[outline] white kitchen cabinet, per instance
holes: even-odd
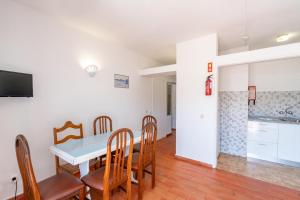
[[[300,162],[300,125],[294,124],[278,124],[279,133],[278,142],[278,159],[286,160],[289,161]]]
[[[250,157],[261,159],[265,160],[272,161],[276,160],[277,156],[277,144],[275,143],[266,142],[254,141],[248,140],[247,149],[247,156]]]
[[[273,161],[277,159],[277,152],[278,130],[278,124],[276,123],[270,123],[254,121],[248,121],[248,131],[247,156],[249,157],[256,158],[264,160]]]
[[[259,159],[293,165],[294,164],[300,163],[300,124],[284,123],[269,122],[253,121],[248,121],[247,150],[247,157],[257,158]]]
[[[271,123],[259,122],[249,121],[248,126],[248,140],[254,141],[265,142],[277,143],[278,137],[278,124],[276,123]]]

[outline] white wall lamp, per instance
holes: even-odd
[[[278,43],[283,42],[284,42],[290,39],[291,35],[289,34],[283,34],[278,36],[277,36],[276,40]]]
[[[88,73],[90,77],[94,77],[96,74],[98,70],[98,67],[95,65],[88,65],[85,69],[87,73]]]

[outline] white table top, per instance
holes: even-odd
[[[72,139],[66,142],[61,144],[55,145],[49,147],[50,152],[71,164],[74,165],[80,164],[87,161],[98,157],[102,155],[105,155],[107,150],[107,142],[111,134],[111,132],[107,133],[94,135],[85,137],[81,139],[77,139],[77,140]],[[141,131],[133,131],[134,137],[134,143],[136,143],[140,142],[141,136]],[[127,144],[129,145],[130,140],[129,136],[128,139]],[[114,149],[116,145],[112,145],[112,149]]]

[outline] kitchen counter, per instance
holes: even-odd
[[[290,124],[295,124],[300,125],[300,119],[287,117],[277,117],[261,116],[248,116],[248,121],[253,121],[264,122],[273,123]]]

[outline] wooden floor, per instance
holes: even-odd
[[[264,182],[239,175],[223,171],[191,164],[178,160],[174,158],[175,148],[175,136],[170,136],[170,137],[163,139],[158,142],[157,159],[157,183],[155,188],[151,190],[151,183],[150,175],[146,174],[145,185],[144,200],[193,200],[191,199],[200,200],[276,200],[300,200],[300,191],[290,189]],[[124,192],[115,192],[112,197],[113,200],[125,199]],[[137,199],[136,185],[133,185],[133,199]]]

